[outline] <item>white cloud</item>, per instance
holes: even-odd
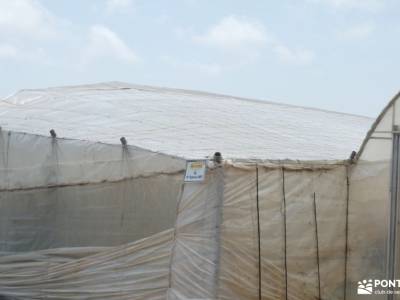
[[[63,36],[61,28],[65,21],[57,17],[48,10],[37,0],[15,0],[11,1],[5,0],[0,0],[0,35],[1,39],[0,50],[0,59],[11,59],[15,61],[34,62],[40,61],[42,65],[48,63],[47,57],[42,46],[44,43],[51,42]]]
[[[138,62],[138,58],[134,51],[114,32],[110,29],[104,26],[100,25],[95,25],[90,28],[88,45],[84,48],[83,53],[83,57],[84,63],[88,63],[96,60],[102,58],[109,58],[118,60],[122,62],[132,64]]]
[[[130,64],[138,62],[138,58],[133,50],[114,32],[110,29],[104,26],[97,25],[90,27],[86,42],[83,47],[77,47],[76,45],[85,38],[85,29],[73,25],[69,22],[56,16],[52,13],[37,0],[0,0],[0,59],[12,59],[16,61],[39,62],[43,64],[51,62],[61,65],[70,60],[73,55],[67,51],[60,51],[51,59],[51,53],[46,54],[43,45],[48,49],[54,47],[58,47],[60,41],[65,44],[63,48],[78,52],[81,57],[83,65],[104,57]],[[122,8],[131,5],[132,1],[124,0],[106,1],[112,9]]]
[[[56,16],[47,9],[38,0],[15,0],[11,1],[5,0],[0,0],[0,34],[1,38],[0,51],[0,59],[11,59],[15,61],[32,62],[38,62],[42,64],[47,64],[49,60],[43,48],[44,44],[49,45],[57,40],[59,41],[65,36],[62,27],[66,24],[65,20]]]
[[[352,40],[356,40],[365,39],[369,37],[373,32],[375,29],[374,25],[369,23],[364,23],[366,24],[359,24],[346,29],[341,32],[337,34],[342,38]]]
[[[235,16],[227,16],[222,19],[215,25],[202,35],[196,36],[193,37],[194,41],[203,44],[205,44],[228,50],[231,50],[239,48],[260,46],[266,43],[268,39],[263,25],[253,21],[243,18],[239,18]]]
[[[130,11],[133,9],[133,0],[106,0],[106,11],[109,13],[118,13]]]
[[[325,4],[338,9],[356,9],[369,11],[374,12],[381,10],[384,6],[386,0],[306,0],[309,2],[321,4]]]
[[[311,51],[306,49],[292,49],[285,46],[281,44],[276,44],[273,49],[274,51],[282,62],[290,64],[303,65],[307,65],[311,63],[314,59],[315,58],[315,54]]]
[[[304,65],[309,64],[314,60],[315,56],[311,50],[292,48],[285,44],[268,32],[262,23],[250,20],[246,18],[241,18],[234,16],[229,16],[222,19],[202,35],[193,36],[194,41],[201,44],[214,47],[227,52],[234,53],[241,58],[235,62],[235,66],[242,66],[250,62],[254,62],[258,58],[262,52],[269,50],[277,56],[279,60],[285,63],[299,65]]]
[[[55,29],[56,18],[45,8],[37,1],[33,0],[0,0],[0,31],[5,35],[13,36],[14,35],[22,35],[26,38],[47,38],[56,36]]]
[[[8,43],[2,43],[0,46],[0,60],[10,60],[18,62],[35,62],[40,61],[41,65],[49,65],[49,60],[42,48],[22,46],[18,47],[12,44]]]

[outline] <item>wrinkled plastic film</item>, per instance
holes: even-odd
[[[360,161],[352,170],[350,176],[349,220],[349,234],[348,239],[349,243],[348,264],[348,289],[347,291],[348,299],[352,299],[356,297],[357,287],[357,283],[365,279],[382,279],[386,278],[386,260],[388,236],[389,211],[390,195],[390,173],[391,167],[389,162],[372,162]],[[372,299],[385,299],[386,295],[371,295]]]
[[[321,297],[329,299],[343,299],[344,289],[346,197],[346,168],[342,166],[331,170],[319,171],[285,171],[285,177],[281,169],[271,170],[259,167],[258,195],[260,211],[261,266],[261,290],[263,299],[286,299],[286,287],[289,299],[307,299],[318,297],[320,284]],[[226,177],[225,182],[223,220],[221,228],[221,255],[219,275],[219,299],[258,299],[259,288],[257,214],[256,208],[257,194],[256,173],[255,168],[246,171],[233,168],[225,170]],[[314,192],[316,196],[320,269],[318,274],[313,198]],[[283,194],[285,190],[286,211],[283,205]],[[284,220],[284,213],[286,213],[286,234]],[[283,185],[285,179],[285,189]]]
[[[391,187],[393,139],[394,125],[400,124],[399,106],[396,97],[378,118],[372,130],[368,135],[364,143],[357,163],[351,166],[349,174],[349,202],[348,255],[347,272],[348,278],[346,295],[348,299],[358,299],[357,292],[358,282],[371,279],[388,279],[388,252],[390,219]],[[371,299],[386,299],[387,295],[374,294],[367,296]],[[395,279],[399,278],[399,266],[395,265]],[[399,241],[399,227],[397,223],[397,242]],[[396,249],[400,249],[397,244]],[[398,253],[396,258],[400,257]]]
[[[346,232],[347,228],[347,203],[348,199],[347,180],[348,175],[346,166],[341,166],[329,171],[322,171],[314,177],[313,186],[316,199],[316,215],[318,226],[319,259],[320,269],[320,286],[322,299],[344,299],[345,280],[346,274],[345,268],[347,252]]]
[[[142,240],[132,243],[116,247],[96,248],[90,247],[54,249],[0,257],[0,295],[7,297],[14,297],[18,299],[127,299],[139,299],[164,300],[168,288],[169,266],[174,231],[171,229]]]
[[[92,184],[79,186],[71,186],[42,189],[9,191],[0,192],[0,220],[1,224],[0,233],[0,252],[7,253],[19,252],[64,247],[115,246],[128,243],[151,235],[172,227],[176,217],[176,203],[182,184],[182,174],[177,175],[162,175],[145,178],[139,178],[113,183]]]
[[[250,171],[233,168],[227,168],[225,171],[225,183],[223,209],[220,242],[220,257],[218,295],[219,299],[257,299],[258,295],[258,266],[256,208],[256,178],[255,167]]]
[[[0,134],[0,189],[5,190],[42,188],[40,187],[59,186],[119,181],[128,178],[147,177],[159,174],[175,174],[183,171],[185,167],[185,160],[158,153],[148,151],[132,146],[111,145],[77,140],[57,139],[29,134],[11,132],[2,130]]]
[[[227,165],[210,171],[203,183],[186,183],[181,194],[174,232],[159,247],[170,247],[170,252],[163,257],[168,260],[166,284],[160,269],[152,269],[153,275],[162,277],[161,283],[154,278],[128,290],[135,299],[252,299],[257,299],[261,288],[262,299],[304,299],[317,298],[320,293],[322,299],[352,299],[356,290],[355,286],[360,277],[383,275],[387,227],[385,216],[386,208],[381,196],[388,192],[389,164],[380,162],[358,163],[348,174],[344,165],[325,168],[268,168],[261,165],[240,168]],[[4,229],[0,230],[4,252],[26,251],[26,248],[40,249],[73,245],[85,253],[80,259],[91,258],[91,251],[109,251],[105,249],[81,246],[110,246],[120,245],[134,238],[141,238],[132,233],[149,234],[154,228],[152,224],[163,224],[158,230],[170,221],[163,223],[162,219],[168,209],[176,206],[164,200],[180,193],[183,174],[159,174],[148,177],[138,177],[115,182],[25,190],[6,190],[0,193],[2,208],[9,210],[0,218]],[[78,283],[66,281],[64,285],[50,280],[46,289],[39,289],[40,283],[33,281],[32,285],[4,277],[8,286],[14,282],[22,286],[20,297],[39,297],[47,293],[52,297],[62,299],[59,289],[71,291]],[[31,254],[36,260],[39,255],[46,264],[29,264],[28,274],[46,274],[55,259],[37,252]],[[121,292],[99,289],[93,297],[123,299],[129,297],[121,282]],[[98,263],[106,270],[118,256],[107,258],[99,254]],[[0,267],[12,276],[18,266],[0,260]],[[90,293],[83,282],[89,283],[100,280],[94,275],[78,284],[84,284],[77,292]],[[151,260],[157,250],[152,250],[147,254],[143,254],[143,261]],[[132,274],[144,272],[141,265],[130,268]],[[349,174],[350,194],[347,194],[347,178]],[[115,228],[111,230],[95,231],[102,228]],[[156,207],[160,215],[153,216]],[[113,281],[105,276],[101,280]],[[141,216],[136,215],[132,212],[142,212]],[[23,211],[24,218],[17,217]],[[156,284],[150,288],[152,279]],[[2,256],[8,260],[12,256]],[[258,240],[261,247],[258,253]],[[260,225],[260,236],[257,230]],[[72,264],[76,259],[67,262]]]
[[[173,227],[176,217],[176,203],[181,189],[183,172],[185,162],[179,159],[133,147],[126,147],[81,141],[58,139],[25,134],[0,131],[0,254],[64,247],[116,246],[134,241]]]
[[[259,184],[260,220],[261,229],[260,233],[261,243],[261,277],[262,283],[261,288],[263,299],[285,299],[286,293],[285,251],[285,235],[287,237],[287,232],[285,233],[284,215],[285,211],[283,195],[284,190],[283,179],[284,175],[282,169],[268,170],[262,167],[258,167],[259,179]]]
[[[124,136],[130,144],[167,154],[188,158],[201,158],[211,155],[217,149],[222,152],[225,158],[299,159],[303,160],[346,159],[351,151],[362,142],[363,136],[373,122],[372,118],[350,115],[275,103],[200,92],[110,82],[99,84],[52,88],[37,90],[24,90],[0,102],[0,126],[4,129],[20,132],[26,132],[48,136],[50,128],[54,128],[59,137],[96,141],[118,145],[120,136]]]
[[[204,182],[185,183],[183,192],[179,204],[178,213],[175,230],[175,238],[172,258],[171,263],[170,286],[167,299],[171,300],[186,299],[216,299],[218,263],[219,259],[219,228],[222,200],[224,189],[224,173],[222,168],[218,168],[213,170],[209,170]]]

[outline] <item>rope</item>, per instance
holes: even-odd
[[[316,198],[316,194],[314,191],[313,196],[313,208],[314,212],[315,230],[316,243],[317,261],[317,267],[318,285],[318,299],[321,299],[321,293],[320,274],[320,269],[319,250],[318,229],[317,217]]]

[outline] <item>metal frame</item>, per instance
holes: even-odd
[[[390,201],[389,224],[388,237],[387,262],[387,279],[391,280],[395,280],[395,269],[397,258],[396,259],[397,233],[398,212],[399,194],[399,189],[400,155],[400,133],[393,133],[392,168],[391,172]],[[388,294],[388,299],[390,300],[394,299],[394,294]]]

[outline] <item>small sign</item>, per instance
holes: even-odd
[[[204,181],[206,172],[206,161],[204,160],[199,160],[195,161],[187,161],[185,177],[184,181],[187,182],[200,182]]]

